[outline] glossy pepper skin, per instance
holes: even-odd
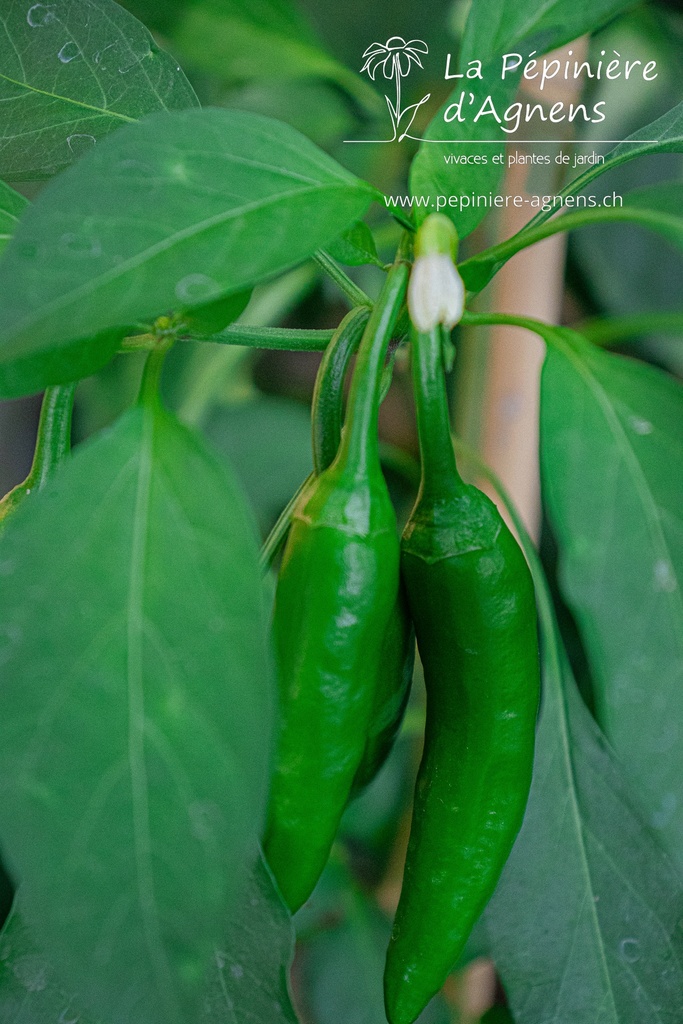
[[[422,464],[421,490],[402,539],[401,564],[425,675],[427,714],[424,749],[416,785],[412,823],[401,896],[388,951],[385,978],[385,998],[390,1024],[411,1024],[442,985],[456,961],[473,926],[491,896],[520,827],[530,787],[539,692],[539,665],[533,584],[524,556],[493,503],[476,488],[464,484],[457,472],[451,443],[441,352],[440,327],[414,336],[413,364]]]
[[[372,782],[388,757],[401,725],[409,697],[415,662],[415,636],[402,585],[397,594],[396,603],[385,634],[377,677],[373,685],[373,704],[366,736],[364,753],[355,775],[350,796],[355,797]],[[369,316],[369,310],[358,306],[344,318],[326,350],[320,365],[313,396],[312,435],[314,470],[317,475],[331,465],[339,448],[343,416],[343,387],[349,364],[356,351]]]
[[[310,895],[325,864],[364,749],[383,643],[398,591],[399,547],[395,516],[380,467],[377,429],[380,379],[388,344],[405,294],[408,268],[400,261],[391,270],[363,334],[351,390],[342,441],[334,461],[305,490],[294,514],[277,584],[273,628],[281,698],[281,723],[264,848],[287,905],[295,912]]]

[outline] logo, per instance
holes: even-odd
[[[373,43],[364,51],[365,62],[360,70],[367,73],[374,82],[378,71],[382,70],[384,79],[394,82],[395,96],[394,102],[386,93],[385,97],[391,119],[393,132],[392,138],[372,141],[379,142],[403,141],[408,135],[418,110],[429,99],[431,94],[427,94],[418,102],[402,108],[401,81],[408,76],[414,64],[424,67],[419,56],[428,54],[428,46],[424,41],[417,39],[406,42],[402,37],[392,36],[384,43]]]

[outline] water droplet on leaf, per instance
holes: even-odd
[[[67,144],[71,152],[75,157],[79,157],[91,149],[96,145],[96,141],[95,137],[89,134],[72,134],[67,139]]]
[[[641,957],[639,941],[633,938],[626,938],[621,941],[619,948],[622,958],[628,963],[636,963]]]
[[[74,41],[68,41],[62,46],[57,55],[59,60],[63,63],[69,63],[77,57],[81,55],[81,52],[77,45]]]
[[[634,432],[641,435],[647,435],[653,432],[654,428],[650,422],[642,418],[635,416],[630,417],[629,422]]]
[[[57,20],[54,11],[55,4],[46,4],[38,3],[30,7],[27,13],[26,20],[30,27],[39,27]]]
[[[66,233],[60,237],[60,245],[71,254],[77,257],[96,257],[101,255],[101,245],[98,239],[81,235],[77,233]]]
[[[185,303],[200,303],[219,296],[221,289],[217,282],[204,274],[197,273],[188,275],[176,283],[175,294],[178,300]]]
[[[677,588],[677,580],[670,562],[665,559],[660,559],[655,563],[653,571],[654,575],[654,589],[657,591],[674,592]]]

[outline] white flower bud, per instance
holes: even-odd
[[[418,257],[413,265],[408,290],[408,307],[413,324],[421,333],[427,333],[440,323],[450,329],[459,322],[464,311],[465,291],[464,284],[450,254],[442,252],[429,252]]]

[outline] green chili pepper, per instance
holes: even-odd
[[[413,337],[413,366],[422,468],[420,493],[402,538],[401,567],[425,673],[427,710],[424,750],[416,784],[413,816],[401,896],[388,951],[385,978],[385,998],[390,1024],[411,1024],[441,987],[457,959],[472,928],[493,891],[522,821],[531,780],[535,725],[539,696],[539,669],[534,593],[530,573],[522,552],[493,503],[476,488],[465,484],[458,475],[451,441],[442,358],[441,326]]]
[[[399,546],[395,516],[380,466],[377,428],[381,374],[387,349],[405,294],[408,269],[400,259],[391,269],[363,334],[348,403],[347,419],[336,458],[304,492],[293,517],[277,584],[273,628],[281,698],[281,723],[264,849],[287,904],[294,911],[308,898],[324,866],[363,753],[373,702],[373,690],[383,652],[383,643],[398,591]]]
[[[355,796],[373,780],[385,762],[400,728],[409,697],[415,658],[415,640],[404,591],[400,586],[385,636],[378,674],[374,684],[374,700],[366,737],[364,754],[355,776],[351,796]],[[357,348],[370,312],[367,307],[357,307],[345,317],[327,348],[317,375],[312,404],[313,451],[315,472],[319,474],[331,464],[340,444],[343,413],[343,386],[350,361]]]

